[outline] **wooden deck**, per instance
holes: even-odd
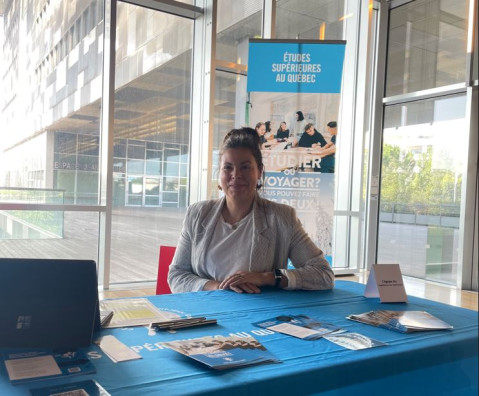
[[[185,209],[165,208],[122,208],[113,211],[111,251],[111,268],[110,283],[156,281],[158,261],[158,251],[160,245],[176,245],[181,229]],[[80,259],[91,259],[97,261],[98,251],[99,217],[98,213],[82,212],[65,212],[64,221],[64,239],[33,239],[0,240],[0,257],[8,257]]]

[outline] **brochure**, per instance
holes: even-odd
[[[136,352],[120,341],[112,335],[106,335],[96,342],[106,355],[115,363],[133,360],[142,359],[141,355]]]
[[[47,379],[95,373],[96,369],[84,352],[78,351],[69,352],[58,354],[50,354],[46,351],[35,351],[26,353],[13,353],[8,355],[5,364],[10,381],[14,384],[22,383],[42,379]]]
[[[453,326],[424,311],[403,311],[377,310],[359,314],[353,314],[348,316],[347,319],[363,323],[396,331],[403,333],[407,333],[419,331],[448,330],[453,329]]]
[[[341,332],[343,333],[335,334],[337,333],[329,334],[324,336],[325,339],[343,347],[352,350],[358,350],[387,345],[387,344],[370,338],[359,333]]]
[[[148,325],[153,322],[165,321],[171,318],[169,315],[159,310],[148,300],[144,298],[129,298],[125,299],[116,299],[102,300],[100,303],[100,311],[112,311],[113,315],[109,322],[104,325],[103,328],[108,328],[127,327]]]
[[[40,388],[30,389],[30,394],[33,396],[110,396],[110,393],[105,390],[99,383],[93,380],[85,380],[87,381],[76,382],[72,383]]]
[[[281,315],[260,322],[252,323],[256,326],[282,333],[306,340],[313,340],[318,339],[327,334],[341,330],[341,328],[326,322],[323,322],[305,315]]]
[[[212,337],[208,336],[199,338],[161,343],[163,345],[204,364],[214,369],[220,370],[246,366],[264,363],[275,363],[280,362],[276,357],[266,350],[267,349],[254,338],[250,336],[245,337],[231,336],[218,336]]]

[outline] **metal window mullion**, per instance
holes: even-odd
[[[276,0],[263,0],[262,24],[262,38],[267,39],[276,38],[275,31],[275,24],[276,4]]]
[[[403,104],[421,100],[431,99],[454,94],[466,93],[466,85],[462,83],[455,84],[418,91],[383,98],[383,104],[387,106],[399,104]]]
[[[210,177],[212,154],[210,147],[211,138],[214,128],[213,116],[214,104],[215,65],[214,60],[216,41],[216,26],[217,0],[204,0],[203,5],[204,12],[195,22],[194,32],[192,94],[191,107],[190,162],[189,203],[197,202],[208,198],[208,188],[210,184]]]
[[[466,98],[466,120],[469,125],[467,141],[467,159],[464,163],[462,184],[459,232],[458,266],[456,282],[456,286],[461,289],[471,290],[474,285],[473,279],[474,267],[476,275],[478,263],[473,261],[474,257],[474,237],[477,241],[477,235],[474,234],[475,224],[475,211],[479,209],[476,206],[476,196],[478,179],[479,141],[478,132],[478,115],[477,111],[478,101],[478,87],[468,87]],[[477,290],[477,280],[475,280],[475,286]]]
[[[478,39],[477,32],[477,0],[469,0],[468,21],[467,41],[466,64],[466,69],[465,84],[469,87],[475,84],[477,85],[477,81],[475,82],[473,78],[474,54],[475,47],[474,46],[474,41]],[[473,28],[476,26],[476,29]]]
[[[378,238],[379,216],[379,200],[382,147],[383,127],[383,105],[382,100],[385,92],[387,48],[387,44],[389,17],[389,9],[387,0],[381,0],[379,7],[378,28],[377,40],[375,46],[377,49],[374,62],[375,78],[373,82],[373,96],[371,102],[372,118],[371,125],[369,169],[368,176],[366,202],[367,200],[366,221],[366,235],[365,260],[366,268],[370,269],[371,265],[376,262],[377,258]]]
[[[105,290],[109,289],[111,265],[112,211],[113,165],[113,139],[115,87],[115,56],[117,0],[104,0],[103,62],[102,83],[102,95],[101,118],[100,141],[101,150],[100,165],[99,190],[100,204],[105,207],[105,211],[100,212],[99,225],[98,258],[98,273],[99,283]]]

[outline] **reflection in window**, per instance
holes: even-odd
[[[248,62],[247,55],[249,38],[261,38],[262,11],[263,1],[261,0],[242,1],[230,0],[223,0],[218,2],[217,19],[216,58],[220,60],[246,65]]]
[[[278,0],[276,3],[276,38],[292,39],[339,40],[343,38],[344,2],[340,1],[335,2],[320,0],[313,1],[295,0]]]
[[[463,161],[466,157],[466,126],[465,118],[466,97],[462,95],[390,106],[385,109],[385,127],[384,131],[381,179],[380,217],[378,245],[378,263],[400,263],[403,274],[428,279],[455,284],[458,261],[458,237],[461,197]]]
[[[440,1],[418,0],[391,10],[390,15],[388,47],[388,68],[386,84],[386,96],[396,95],[458,83],[464,82],[466,69],[467,11],[467,0],[444,0]]]

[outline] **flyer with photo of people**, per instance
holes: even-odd
[[[294,207],[304,227],[312,239],[323,251],[327,259],[332,263],[333,213],[334,209],[336,136],[339,128],[338,119],[341,96],[342,73],[346,41],[297,40],[293,42],[281,40],[250,40],[249,47],[248,75],[247,88],[250,104],[249,125],[256,130],[260,138],[265,169],[264,198]]]

